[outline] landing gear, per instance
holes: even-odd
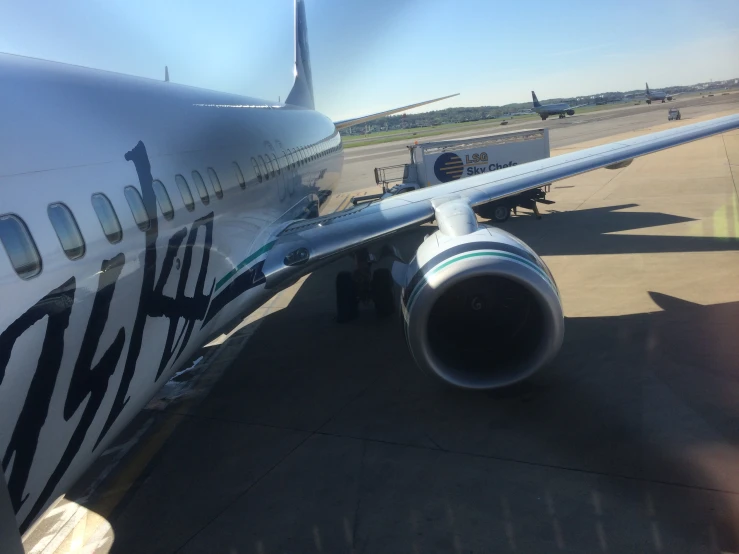
[[[377,317],[385,318],[393,314],[395,310],[394,283],[390,270],[382,268],[372,271],[371,266],[376,260],[369,253],[367,249],[361,249],[354,254],[356,267],[354,271],[341,271],[336,278],[336,292],[337,322],[343,323],[356,319],[359,314],[359,303],[373,303]]]
[[[548,116],[544,115],[539,116],[541,117],[542,121],[546,120]]]
[[[511,209],[508,205],[498,204],[492,210],[490,219],[498,223],[502,223],[508,220],[510,216]]]
[[[665,102],[664,98],[661,102],[661,103],[665,103]]]
[[[561,119],[565,118],[565,114],[559,114],[559,119]]]
[[[651,104],[651,100],[646,100],[646,102],[649,106]]]
[[[351,272],[343,271],[336,276],[336,289],[337,321],[341,324],[355,319],[358,315],[358,299],[356,286]]]
[[[390,270],[382,268],[374,271],[371,284],[371,293],[376,313],[379,317],[384,318],[394,314],[394,308],[393,281]]]

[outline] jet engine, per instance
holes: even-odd
[[[530,376],[552,359],[560,348],[564,333],[563,312],[557,287],[549,270],[539,256],[521,240],[499,229],[470,222],[471,233],[459,233],[439,218],[440,230],[427,237],[417,251],[415,258],[406,266],[401,301],[407,342],[414,359],[420,367],[451,385],[471,389],[493,389],[513,384]]]
[[[566,111],[567,115],[573,116],[575,113],[576,112],[572,109],[570,109]]]

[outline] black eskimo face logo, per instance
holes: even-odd
[[[454,153],[447,152],[439,156],[434,163],[434,173],[438,180],[443,183],[458,179],[462,176],[463,170],[463,163],[460,157]]]

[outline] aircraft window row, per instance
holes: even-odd
[[[42,261],[35,243],[24,221],[17,215],[10,213],[0,215],[0,241],[16,273],[23,279],[29,279],[39,274],[42,268]],[[65,255],[71,260],[81,259],[86,251],[86,245],[80,229],[70,208],[62,203],[56,202],[47,206],[47,214]],[[104,193],[96,193],[91,196],[91,203],[99,221],[104,235],[111,244],[116,244],[123,239],[123,230],[119,219],[109,198]],[[148,214],[140,192],[135,186],[125,186],[124,195],[129,206],[136,225],[144,232],[150,228],[152,218]],[[173,220],[175,211],[170,196],[164,184],[158,180],[153,180],[153,190],[160,210],[165,220]],[[185,178],[178,174],[175,179],[187,211],[193,211],[195,207],[193,195]],[[210,193],[199,171],[192,171],[192,177],[202,203],[207,206],[210,201]],[[223,198],[223,189],[216,171],[211,166],[207,170],[214,195],[219,199]],[[245,188],[245,182],[238,164],[233,162],[241,188]]]
[[[293,171],[309,162],[314,161],[328,154],[340,151],[342,147],[340,136],[338,134],[333,137],[313,145],[282,150],[282,156],[278,157],[273,153],[252,157],[251,162],[258,184],[262,182],[281,174],[283,168]],[[272,149],[270,142],[264,142],[268,147]]]
[[[42,261],[35,243],[26,225],[20,217],[14,214],[2,214],[0,218],[0,240],[16,273],[23,279],[29,279],[39,274],[42,268]],[[321,156],[338,151],[342,148],[339,134],[316,145],[287,149],[279,159],[275,154],[259,155],[251,161],[258,183],[280,174],[283,168],[293,170]],[[65,254],[72,261],[84,256],[86,248],[83,236],[71,211],[66,205],[58,202],[48,205],[47,213]],[[112,203],[105,194],[96,193],[91,196],[91,202],[106,239],[113,245],[123,239],[123,229]],[[150,227],[152,218],[148,214],[140,192],[135,186],[125,186],[124,194],[135,222],[141,231],[147,231]],[[160,180],[153,180],[153,189],[159,208],[166,221],[174,218],[175,209],[165,185]],[[175,180],[185,207],[189,211],[195,210],[195,201],[191,190],[184,176],[177,174]],[[210,194],[200,173],[194,170],[191,175],[199,196],[204,206],[210,203]],[[223,198],[223,189],[218,175],[211,166],[207,170],[214,195],[219,199]],[[246,181],[238,162],[233,162],[237,182],[242,189],[246,189]],[[280,165],[281,157],[285,162]]]

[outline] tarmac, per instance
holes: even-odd
[[[378,321],[369,306],[348,326],[335,323],[334,275],[351,263],[346,259],[319,270],[265,304],[228,337],[211,346],[188,374],[170,383],[78,484],[23,539],[28,552],[169,553],[418,552],[739,553],[739,194],[739,131],[640,158],[624,170],[600,170],[554,183],[541,220],[524,213],[502,225],[541,254],[557,280],[566,312],[566,336],[561,352],[550,366],[518,386],[489,393],[450,389],[422,374],[411,361],[398,318]],[[739,94],[653,105],[650,110],[613,112],[549,121],[552,155],[739,111]],[[405,142],[348,149],[342,189],[326,204],[327,211],[343,207],[351,195],[375,191],[371,168],[406,162]],[[398,241],[401,251],[411,253],[433,226],[407,233]],[[666,107],[679,106],[683,121],[666,122]]]

